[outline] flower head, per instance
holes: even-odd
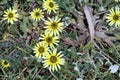
[[[43,6],[44,10],[48,10],[47,11],[50,15],[51,11],[52,11],[56,13],[55,9],[56,10],[58,10],[58,6],[59,8],[58,4],[55,4],[57,3],[53,0],[44,0],[43,2]]]
[[[42,10],[41,10],[38,8],[34,9],[31,13],[31,17],[35,20],[36,20],[36,21],[41,19],[42,17],[43,19],[43,14]]]
[[[45,20],[45,25],[47,26],[43,27],[47,29],[46,30],[45,32],[56,36],[57,34],[58,36],[61,31],[62,33],[63,28],[63,22],[60,22],[60,17],[58,20],[58,17],[54,17],[56,18],[52,20],[53,19],[47,18],[50,20],[46,21]]]
[[[16,12],[18,12],[16,10],[9,8],[8,10],[3,13],[6,13],[2,16],[4,16],[4,20],[8,20],[8,24],[9,23],[13,24],[13,21],[17,21],[18,15]]]
[[[108,22],[110,26],[115,25],[115,27],[120,26],[120,9],[117,7],[113,8],[112,7],[109,11],[110,13],[106,15],[107,22]]]
[[[48,67],[50,71],[55,71],[56,70],[57,71],[59,67],[60,70],[60,65],[64,65],[65,61],[65,59],[61,57],[63,57],[63,53],[62,55],[61,52],[58,52],[57,54],[57,49],[53,49],[52,53],[50,50],[50,53],[43,57],[44,61],[43,59],[43,64],[44,68],[47,68]]]
[[[58,45],[59,39],[58,41],[59,37],[60,36],[52,36],[51,34],[47,34],[47,32],[45,35],[41,35],[41,38],[42,42],[43,42],[48,45],[52,48],[54,48],[54,45]]]
[[[8,61],[6,60],[2,60],[2,66],[3,68],[7,68],[11,66],[10,65]]]
[[[38,42],[34,48],[33,48],[35,55],[37,58],[41,58],[46,54],[48,53],[49,49],[49,47],[43,42],[39,42],[39,44]]]

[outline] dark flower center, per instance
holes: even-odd
[[[4,65],[7,65],[9,63],[6,61],[4,61]]]
[[[52,2],[50,2],[49,5],[52,9],[54,7],[54,3]]]
[[[114,20],[116,21],[120,19],[120,16],[116,14],[113,16],[113,20]]]
[[[9,18],[13,18],[13,13],[9,13],[8,16]]]
[[[51,56],[50,58],[50,62],[55,63],[57,61],[57,57],[55,56]]]
[[[47,37],[46,40],[48,43],[52,43],[53,40],[52,37]]]
[[[38,51],[41,53],[45,52],[44,51],[44,48],[43,47],[39,47]]]
[[[41,13],[37,12],[36,11],[35,16],[39,16],[40,14]]]
[[[57,23],[55,22],[54,21],[51,25],[52,29],[56,29],[57,27]]]

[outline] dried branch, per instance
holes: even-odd
[[[111,42],[116,40],[116,37],[111,37],[105,34],[105,32],[97,31],[95,31],[95,35],[96,37],[101,39],[107,43],[108,45],[113,46],[114,46],[113,42]]]
[[[85,30],[86,29],[85,26],[84,22],[81,16],[78,12],[78,11],[74,9],[69,13],[71,13],[75,16],[77,20],[77,24],[76,27],[81,30]]]
[[[88,26],[90,34],[91,40],[92,42],[94,38],[94,32],[95,34],[94,28],[95,24],[95,20],[92,13],[92,8],[86,5],[83,7],[83,8],[85,15],[87,19],[88,23],[89,26]]]

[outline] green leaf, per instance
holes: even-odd
[[[39,24],[35,21],[33,21],[33,24],[36,28],[38,25]]]
[[[85,46],[81,44],[79,49],[81,50],[79,51],[82,51],[84,47]]]
[[[27,0],[27,2],[30,2],[34,0],[32,0]]]
[[[0,14],[3,14],[3,11],[0,11]]]
[[[105,0],[104,7],[106,7],[112,2],[110,0]]]
[[[24,17],[23,20],[24,24],[28,23],[29,22],[28,17]]]
[[[120,39],[120,34],[115,34],[116,38],[119,39]]]
[[[13,25],[8,26],[8,29],[11,33],[16,34],[17,27],[14,23]]]
[[[3,4],[7,3],[7,0],[2,0]]]
[[[85,48],[84,46],[83,50],[87,49],[87,50],[93,47],[94,45],[94,43],[93,42],[89,42],[86,46],[85,44]]]
[[[67,11],[71,12],[72,10],[73,12],[74,6],[70,5],[72,6],[68,6],[66,5],[65,7]]]
[[[25,37],[26,35],[27,37],[27,25],[24,23],[23,22],[20,26],[20,28],[23,32]]]

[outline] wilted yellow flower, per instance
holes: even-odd
[[[11,66],[10,65],[8,61],[6,60],[2,60],[2,66],[3,68],[7,68]]]

